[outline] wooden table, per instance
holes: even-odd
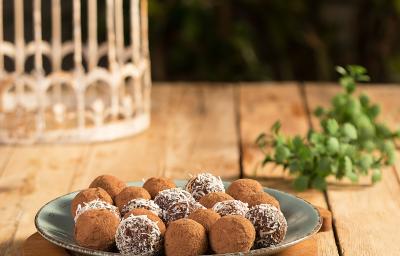
[[[290,178],[279,169],[266,168],[262,170],[256,168],[262,156],[254,145],[254,140],[260,132],[267,131],[276,119],[282,120],[283,131],[289,134],[305,133],[310,126],[317,126],[316,120],[309,114],[318,105],[327,105],[331,96],[341,88],[334,85],[322,84],[278,83],[214,84],[201,83],[197,84],[178,83],[174,84],[155,84],[152,95],[152,123],[150,129],[137,136],[107,143],[75,145],[0,146],[0,255],[16,255],[24,240],[35,231],[33,220],[37,210],[46,202],[65,193],[87,187],[92,178],[105,173],[115,174],[124,180],[136,180],[158,175],[174,178],[187,178],[189,174],[205,170],[210,170],[226,179],[233,179],[243,176],[257,176],[265,185],[294,193],[290,186]],[[400,160],[396,166],[384,169],[383,180],[378,184],[371,187],[367,181],[361,185],[331,184],[326,193],[312,190],[296,194],[321,207],[327,207],[333,212],[334,226],[333,231],[321,233],[316,236],[319,255],[400,255]],[[381,103],[383,108],[383,119],[393,127],[400,124],[400,86],[369,86],[361,88],[374,100]]]

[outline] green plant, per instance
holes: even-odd
[[[264,133],[257,138],[256,142],[260,149],[266,154],[262,164],[264,165],[270,162],[280,165],[289,170],[291,174],[296,176],[293,186],[300,191],[309,188],[325,189],[327,184],[326,177],[333,176],[340,180],[345,177],[356,183],[361,175],[371,174],[373,184],[381,179],[381,167],[394,164],[395,152],[394,139],[400,137],[400,131],[393,132],[384,124],[377,121],[380,110],[379,106],[371,103],[367,95],[361,93],[358,97],[354,95],[357,82],[369,81],[369,77],[366,73],[366,69],[360,66],[348,66],[347,69],[337,66],[337,71],[341,76],[339,82],[344,90],[332,98],[331,106],[328,110],[318,106],[314,114],[320,119],[321,131],[310,130],[306,137],[297,136],[293,137],[286,137],[280,131],[280,121],[276,122],[272,127],[270,136]],[[268,151],[271,146],[275,149],[272,153]]]

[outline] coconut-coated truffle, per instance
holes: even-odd
[[[205,254],[208,248],[208,241],[206,231],[204,227],[200,224],[193,220],[189,219],[180,219],[173,222],[169,225],[165,234],[165,240],[164,244],[165,252],[166,256],[190,256],[201,255]]]
[[[139,198],[147,199],[151,199],[151,197],[149,193],[144,188],[140,187],[129,186],[129,187],[124,188],[120,193],[115,196],[115,204],[119,209],[121,212],[123,208],[129,201]]]
[[[97,188],[91,188],[85,189],[79,192],[74,198],[71,203],[71,215],[75,218],[77,207],[78,209],[78,205],[82,205],[85,203],[87,203],[96,199],[98,199],[107,203],[112,204],[113,204],[113,201],[109,194],[103,189],[99,187]]]
[[[111,175],[101,175],[94,179],[90,185],[89,188],[93,188],[100,187],[104,189],[111,197],[114,201],[114,197],[122,191],[126,186],[126,184],[122,181],[116,177]]]
[[[271,204],[280,209],[280,206],[279,201],[269,194],[265,192],[258,192],[250,194],[249,194],[243,197],[243,202],[248,203],[249,207],[250,207],[261,204]]]
[[[152,212],[146,209],[140,208],[136,208],[126,213],[123,218],[125,219],[131,215],[131,214],[137,216],[141,215],[145,215],[151,220],[155,222],[160,230],[162,236],[163,236],[166,230],[166,227],[163,221],[156,215]]]
[[[254,244],[255,248],[261,248],[268,247],[279,244],[285,237],[287,230],[287,223],[285,218],[281,211],[274,206],[270,204],[261,204],[253,207],[249,210],[245,217],[254,225],[256,232],[256,238]]]
[[[115,215],[119,220],[120,218],[120,214],[117,207],[106,202],[97,199],[94,200],[87,203],[83,203],[83,205],[79,204],[77,208],[76,214],[74,218],[75,223],[80,216],[80,215],[89,210],[98,209],[104,209],[109,211]]]
[[[163,216],[163,212],[161,208],[152,200],[145,199],[141,198],[137,198],[130,201],[125,205],[121,211],[121,215],[125,215],[128,212],[132,210],[137,208],[141,208],[149,210],[159,217],[161,217]]]
[[[242,200],[246,195],[258,192],[262,192],[263,188],[261,184],[257,181],[252,179],[239,179],[231,183],[226,192],[234,198],[238,200]]]
[[[190,214],[188,217],[188,218],[193,220],[201,224],[206,230],[208,232],[210,231],[211,227],[217,220],[221,218],[221,216],[217,213],[210,209],[198,209]]]
[[[163,219],[168,223],[179,219],[186,218],[193,212],[199,209],[204,209],[206,208],[197,202],[189,200],[185,200],[187,201],[181,201],[175,202],[170,205],[167,210],[164,211],[164,217]]]
[[[158,177],[152,177],[148,179],[147,179],[145,183],[143,184],[143,188],[147,190],[151,196],[152,199],[154,199],[157,194],[162,191],[168,189],[172,188],[176,188],[176,184],[172,181],[169,179]]]
[[[211,228],[209,237],[211,245],[213,251],[217,253],[227,253],[244,252],[248,252],[253,245],[255,238],[255,229],[251,222],[245,218],[241,216],[237,215],[228,215],[230,216],[225,216],[216,221],[214,225]]]
[[[159,252],[162,248],[162,239],[161,232],[156,222],[149,219],[146,215],[142,215],[136,216],[131,214],[131,215],[121,221],[119,225],[115,234],[115,239],[117,247],[122,255],[139,255],[144,254],[149,255],[153,255]]]
[[[208,208],[212,208],[216,203],[228,200],[234,200],[234,198],[227,194],[223,192],[212,192],[200,198],[199,203],[203,205],[204,207]]]
[[[213,175],[209,173],[201,173],[191,178],[187,183],[185,187],[186,190],[191,193],[195,200],[197,201],[202,197],[207,194],[213,192],[225,192],[224,186],[222,181],[220,178]]]
[[[222,216],[231,215],[238,215],[245,216],[245,215],[249,209],[247,203],[244,203],[238,200],[228,200],[220,202],[219,202],[214,205],[212,209],[213,210]]]
[[[160,192],[159,193],[154,199],[154,201],[161,209],[166,210],[167,210],[172,203],[186,201],[194,201],[194,199],[190,193],[180,188],[172,188],[170,189],[164,190]]]
[[[119,219],[111,212],[105,209],[96,209],[92,210],[89,210],[81,214],[81,215],[77,220],[74,230],[74,237],[77,244],[84,247],[97,250],[101,250],[105,251],[109,250],[113,247],[115,239],[115,233],[119,224]]]

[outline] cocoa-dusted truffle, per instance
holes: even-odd
[[[198,209],[190,214],[188,217],[188,218],[193,220],[201,224],[206,230],[208,232],[210,231],[211,227],[217,220],[221,218],[221,216],[217,213],[214,211],[210,209]]]
[[[262,192],[263,188],[261,184],[257,181],[252,179],[239,179],[231,183],[226,192],[234,198],[238,200],[242,200],[246,195],[258,192]]]
[[[168,223],[179,219],[186,218],[193,212],[198,209],[206,209],[202,205],[194,201],[190,200],[185,200],[187,201],[183,201],[173,202],[164,212],[164,217],[163,219]]]
[[[106,202],[97,199],[94,200],[87,203],[83,203],[83,205],[79,204],[77,208],[76,214],[74,218],[75,223],[80,216],[80,215],[89,210],[98,209],[104,209],[109,211],[115,215],[119,220],[120,218],[120,214],[117,207]]]
[[[245,218],[241,216],[237,215],[231,215],[220,218],[211,228],[209,237],[212,249],[217,253],[227,253],[244,252],[248,252],[251,248],[254,242],[255,238],[255,230],[251,222]]]
[[[140,208],[136,208],[138,209],[134,209],[126,213],[123,218],[125,219],[131,215],[131,214],[136,216],[145,215],[151,220],[155,222],[160,230],[162,236],[163,236],[166,230],[166,227],[163,221],[156,215],[152,212],[146,209]]]
[[[248,203],[249,207],[250,207],[261,204],[271,204],[280,209],[280,205],[278,200],[277,200],[272,196],[265,192],[255,192],[257,193],[252,193],[245,196],[244,196],[242,201],[246,203]]]
[[[189,180],[185,187],[186,190],[191,193],[195,200],[197,201],[202,197],[207,194],[213,192],[225,192],[224,186],[222,181],[220,178],[213,175],[209,173],[200,173]]]
[[[100,187],[104,189],[111,197],[114,201],[114,197],[122,191],[126,186],[126,184],[122,181],[116,177],[111,175],[101,175],[94,179],[90,185],[89,188],[93,188]]]
[[[115,204],[119,209],[121,212],[123,208],[129,201],[139,198],[147,199],[151,199],[151,197],[149,193],[144,188],[140,187],[129,186],[129,187],[124,188],[120,193],[115,196]]]
[[[117,247],[122,255],[136,255],[147,254],[152,255],[158,253],[162,248],[162,239],[161,232],[156,222],[150,220],[147,216],[143,215],[137,216],[131,215],[121,221],[115,234],[115,239]]]
[[[287,223],[285,218],[281,211],[274,206],[270,204],[261,204],[255,206],[250,209],[246,215],[246,218],[249,219],[254,226],[256,231],[256,238],[254,244],[255,248],[261,248],[268,247],[279,244],[284,238],[286,234],[287,228]]]
[[[112,204],[113,204],[113,201],[109,194],[103,189],[98,187],[99,188],[93,188],[85,189],[79,192],[74,198],[71,203],[71,214],[74,218],[79,204],[83,205],[83,203],[87,203],[96,199],[98,199],[107,203]]]
[[[234,200],[234,198],[227,194],[223,192],[212,192],[200,198],[199,203],[203,205],[204,207],[208,208],[212,208],[216,203],[228,200]]]
[[[96,209],[92,210],[89,210],[81,214],[81,215],[77,220],[75,224],[74,233],[74,237],[77,244],[84,247],[97,250],[101,250],[105,251],[109,250],[113,247],[115,239],[115,233],[119,224],[119,219],[116,215],[109,211],[105,209]]]
[[[190,193],[180,188],[172,188],[170,189],[164,190],[159,193],[155,198],[154,201],[161,209],[166,210],[168,209],[171,204],[175,202],[188,201],[194,201],[194,200]]]
[[[214,205],[212,209],[213,210],[222,216],[231,215],[238,215],[245,216],[245,215],[249,209],[247,203],[244,203],[238,200],[229,200],[225,201],[219,202]]]
[[[163,212],[161,208],[152,200],[138,198],[130,201],[124,206],[121,212],[121,215],[125,215],[127,212],[137,208],[141,208],[149,210],[159,217],[161,217],[163,216]]]
[[[200,224],[193,220],[189,219],[180,219],[173,222],[169,225],[165,234],[165,241],[164,245],[165,251],[166,256],[178,256],[197,255],[201,255],[206,253],[208,246],[208,241],[205,228]]]
[[[152,177],[148,179],[147,179],[145,183],[143,184],[143,188],[147,190],[151,196],[152,199],[154,199],[157,194],[162,191],[168,189],[172,188],[176,188],[176,186],[174,182],[168,179],[159,177]]]

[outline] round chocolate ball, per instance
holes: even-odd
[[[161,217],[163,216],[163,212],[161,208],[156,204],[155,204],[153,200],[150,200],[141,198],[137,198],[137,199],[130,200],[123,208],[121,211],[121,215],[125,215],[128,212],[134,209],[139,208],[143,208],[149,210],[159,217]]]
[[[221,218],[221,216],[217,213],[210,209],[198,209],[190,214],[188,217],[188,218],[193,220],[201,224],[206,230],[208,232],[210,231],[211,227],[217,220]]]
[[[271,204],[280,209],[280,205],[278,200],[277,200],[272,196],[265,192],[257,192],[255,193],[249,194],[245,196],[244,195],[243,202],[244,202],[248,204],[249,206],[250,207],[261,204]]]
[[[213,251],[217,253],[225,253],[248,252],[253,245],[255,238],[255,229],[251,222],[245,218],[241,216],[237,215],[231,215],[229,216],[225,216],[216,221],[214,225],[213,224],[211,228],[209,237],[211,245]]]
[[[123,218],[125,219],[129,217],[131,214],[137,216],[144,215],[157,224],[157,225],[160,230],[162,236],[163,236],[166,230],[166,227],[163,221],[156,215],[151,211],[146,209],[140,208],[136,208],[126,213]]]
[[[126,184],[122,181],[116,177],[111,175],[101,175],[94,179],[90,185],[89,188],[94,188],[99,187],[104,189],[111,197],[114,201],[114,197],[122,191],[126,186]]]
[[[119,209],[121,212],[123,208],[129,201],[139,198],[146,199],[151,199],[151,197],[149,193],[144,188],[140,187],[129,186],[129,187],[124,188],[120,193],[115,196],[115,204]]]
[[[214,205],[212,209],[213,210],[222,216],[233,215],[238,215],[245,216],[245,215],[249,209],[247,203],[244,203],[238,200],[229,200],[225,201],[219,202]]]
[[[78,218],[74,228],[74,237],[77,244],[84,247],[92,249],[105,251],[109,250],[113,247],[115,239],[115,233],[119,224],[119,219],[111,212],[105,209],[95,209],[93,210],[89,210],[81,214],[82,215]]]
[[[164,219],[166,223],[170,223],[171,222],[179,219],[186,218],[193,212],[198,209],[205,209],[202,205],[196,202],[191,200],[186,200],[188,201],[178,201],[173,203],[169,206],[167,210],[164,211]]]
[[[76,223],[78,219],[84,212],[95,209],[104,209],[109,211],[115,215],[119,220],[120,218],[120,214],[118,210],[118,208],[113,205],[103,201],[96,199],[87,203],[83,203],[83,205],[79,204],[77,208],[75,218],[74,216],[74,220]]]
[[[107,203],[112,204],[113,204],[113,201],[109,194],[103,189],[98,187],[99,188],[93,188],[85,189],[79,192],[74,198],[71,203],[71,215],[75,218],[77,207],[78,209],[78,205],[82,205],[91,201],[98,199]]]
[[[216,203],[228,200],[234,200],[234,198],[227,194],[223,192],[212,192],[200,198],[199,203],[203,205],[204,207],[208,208],[212,208]]]
[[[200,173],[189,180],[185,187],[186,190],[191,193],[195,200],[197,201],[202,197],[209,193],[214,192],[225,192],[224,186],[222,181],[220,178],[213,175],[209,173]]]
[[[169,225],[165,234],[165,240],[164,244],[165,252],[166,256],[178,256],[197,255],[201,255],[205,254],[208,248],[208,241],[206,231],[204,227],[200,224],[193,220],[189,219],[180,219],[173,222]]]
[[[152,177],[148,179],[147,179],[145,183],[143,184],[143,188],[147,190],[151,196],[152,199],[154,199],[158,193],[164,190],[172,188],[176,188],[176,186],[174,182],[168,179],[159,177]]]
[[[145,254],[152,255],[158,253],[162,248],[162,239],[161,232],[156,222],[155,222],[150,219],[145,215],[141,215],[137,216],[131,214],[126,218],[121,221],[115,234],[115,239],[117,247],[122,255],[138,255]]]
[[[262,192],[263,188],[261,184],[257,181],[252,179],[239,179],[233,182],[232,182],[230,186],[228,187],[227,192],[230,195],[235,199],[243,201],[246,195],[258,192]]]
[[[279,244],[285,237],[287,230],[287,223],[285,218],[281,211],[274,206],[270,204],[261,204],[253,207],[249,210],[245,217],[254,225],[256,232],[256,238],[254,244],[255,248],[261,248],[268,247]]]
[[[161,209],[166,210],[167,210],[172,203],[184,201],[194,201],[194,200],[190,193],[180,188],[173,188],[165,190],[164,190],[159,193],[154,199],[154,201]]]

